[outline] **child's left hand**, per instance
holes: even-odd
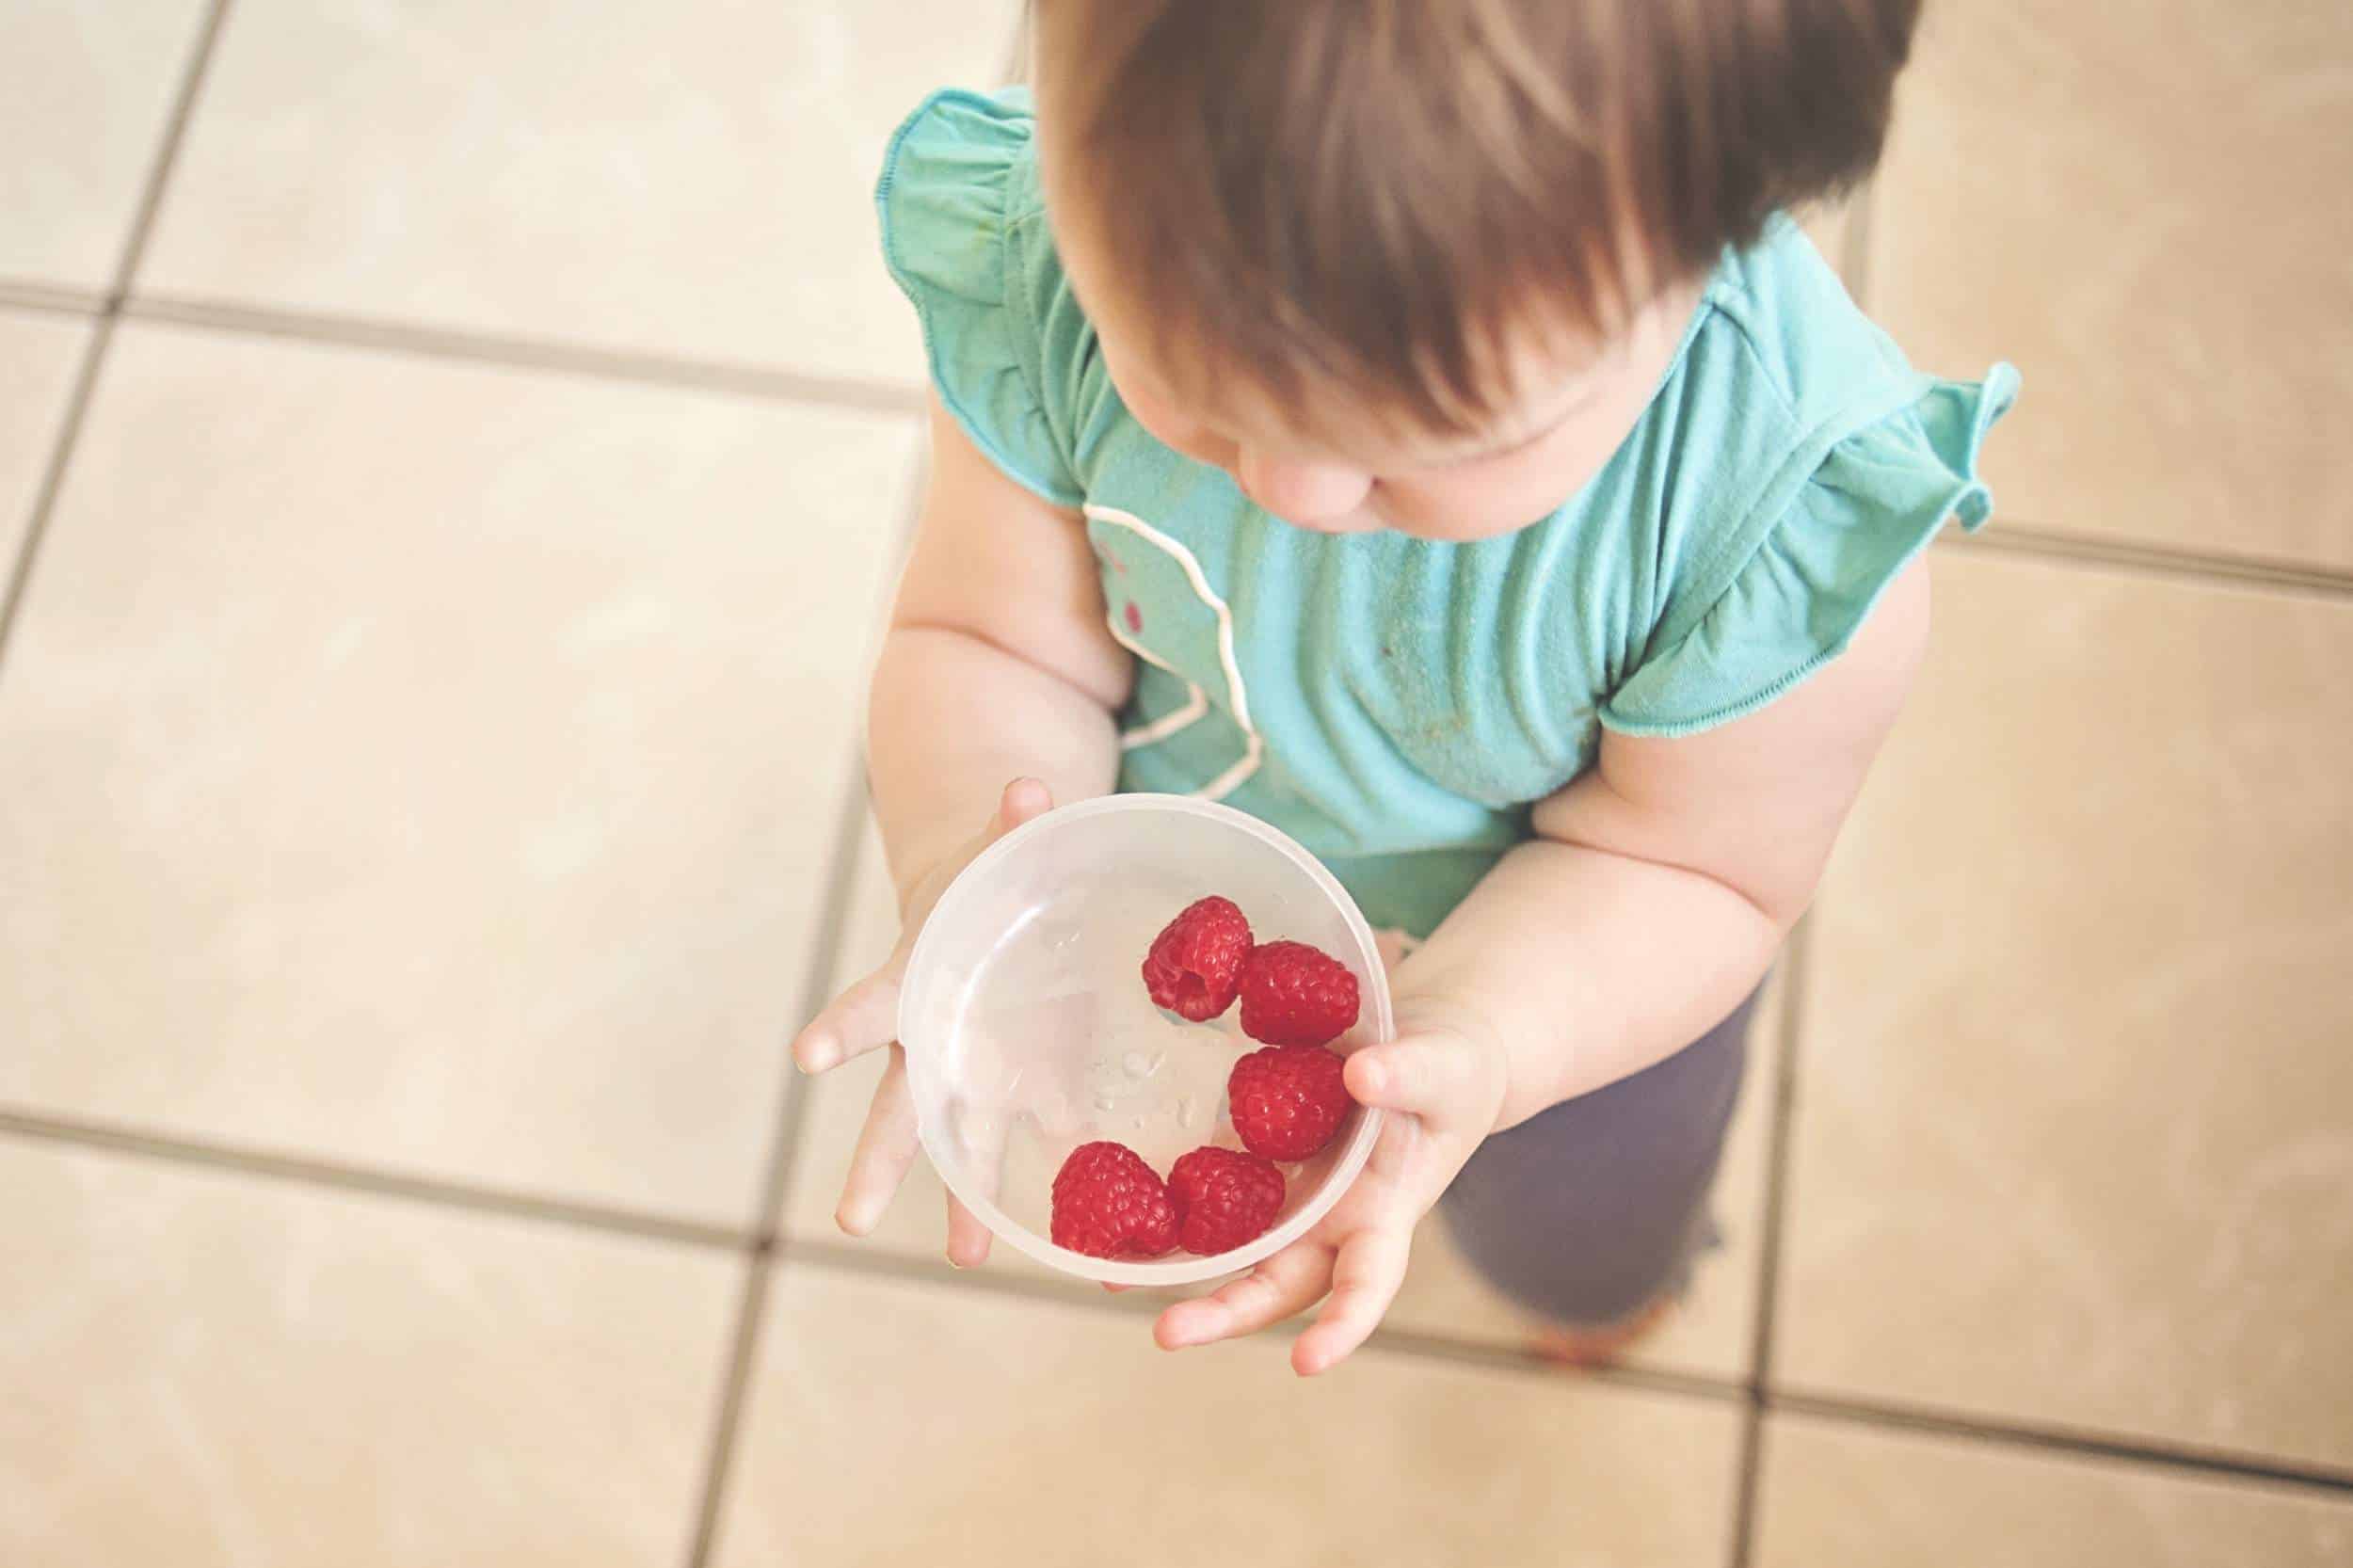
[[[1484,1030],[1438,1021],[1452,1012],[1436,1006],[1418,1010],[1401,1003],[1400,1036],[1391,1043],[1363,1047],[1348,1056],[1345,1082],[1355,1099],[1386,1113],[1369,1163],[1330,1213],[1304,1237],[1210,1295],[1173,1304],[1159,1318],[1154,1337],[1164,1350],[1198,1346],[1256,1332],[1302,1311],[1328,1292],[1329,1301],[1291,1350],[1292,1368],[1302,1376],[1319,1375],[1346,1358],[1374,1331],[1403,1281],[1413,1230],[1495,1127],[1506,1095],[1506,1056]]]

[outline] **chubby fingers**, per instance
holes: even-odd
[[[1350,1093],[1359,1103],[1402,1113],[1439,1118],[1474,1101],[1492,1069],[1468,1041],[1449,1033],[1408,1034],[1395,1041],[1360,1048],[1346,1058],[1344,1080]]]
[[[888,1063],[878,1083],[848,1170],[835,1217],[838,1226],[847,1234],[861,1238],[872,1232],[910,1167],[918,1150],[917,1122],[906,1080],[904,1052],[893,1045]]]
[[[992,1236],[986,1225],[973,1215],[952,1192],[946,1194],[948,1224],[946,1256],[952,1264],[959,1269],[978,1267],[985,1262],[990,1251]]]
[[[1381,1321],[1404,1280],[1410,1243],[1406,1232],[1379,1228],[1355,1232],[1343,1243],[1334,1262],[1331,1295],[1315,1321],[1294,1343],[1291,1353],[1292,1368],[1301,1376],[1315,1376],[1333,1368],[1362,1345]]]
[[[826,1071],[856,1056],[891,1043],[895,1039],[901,983],[904,970],[904,949],[831,1000],[796,1036],[790,1050],[801,1072],[812,1074]]]
[[[834,999],[796,1035],[790,1049],[793,1060],[803,1073],[818,1074],[893,1041],[909,943],[904,939],[886,962]],[[966,860],[1006,833],[1052,808],[1051,792],[1034,778],[1018,778],[1002,790],[996,810],[961,859]],[[920,897],[922,905],[913,912],[918,924],[936,890]]]
[[[1301,1240],[1260,1262],[1250,1273],[1208,1296],[1176,1303],[1162,1312],[1155,1326],[1155,1341],[1164,1350],[1183,1349],[1251,1334],[1300,1312],[1323,1294],[1331,1280],[1332,1253],[1313,1240]]]

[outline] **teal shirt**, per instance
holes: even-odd
[[[1426,936],[1507,849],[1530,836],[1530,808],[1593,765],[1604,728],[1639,736],[1685,736],[1758,710],[1842,650],[1888,584],[1951,515],[1974,528],[1991,508],[1974,468],[1980,439],[2015,395],[2016,375],[2004,364],[1975,385],[1923,376],[1857,309],[1796,225],[1778,219],[1755,248],[1723,258],[1647,410],[1604,469],[1549,516],[1513,534],[1465,544],[1295,530],[1251,503],[1224,472],[1183,457],[1154,439],[1124,408],[1055,255],[1040,196],[1027,95],[936,94],[897,134],[877,189],[886,257],[920,315],[938,396],[982,452],[1028,490],[1085,515],[1112,635],[1137,655],[1139,678],[1124,721],[1120,788],[1217,798],[1283,828],[1327,862],[1377,925]]]

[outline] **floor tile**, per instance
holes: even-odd
[[[878,826],[870,813],[860,829],[851,896],[836,957],[829,991],[838,992],[873,970],[889,957],[902,932],[896,891],[890,878]]]
[[[1932,1568],[1962,1563],[2002,1564],[2004,1568],[2326,1568],[2353,1560],[2353,1500],[2302,1488],[2203,1477],[2139,1464],[2000,1447],[1991,1443],[1776,1416],[1766,1432],[1755,1561],[1759,1568]]]
[[[203,0],[13,0],[6,13],[7,48],[0,50],[0,277],[100,294],[110,287],[206,8]]]
[[[1937,636],[1919,687],[1851,822],[1819,905],[1806,1001],[1779,1326],[1781,1379],[1794,1386],[2340,1465],[2353,1462],[2353,1330],[2343,1289],[2353,1269],[2353,995],[2344,976],[2353,946],[2353,819],[2345,807],[2353,757],[2353,603],[1950,553],[1938,561]]]
[[[1730,1404],[1372,1352],[1311,1384],[1291,1376],[1280,1342],[1263,1341],[1170,1357],[1151,1348],[1141,1318],[848,1275],[786,1264],[770,1304],[715,1562],[726,1568],[794,1561],[867,1565],[998,1564],[1400,1563],[1718,1565],[1723,1559],[1739,1413]]]
[[[0,1560],[27,1564],[170,1563],[175,1568],[342,1568],[442,1563],[673,1566],[687,1542],[743,1265],[724,1255],[34,1144],[0,1142]]]
[[[1751,1363],[1773,1079],[1780,1057],[1780,986],[1776,980],[1761,1000],[1752,1027],[1750,1064],[1724,1151],[1714,1208],[1725,1244],[1699,1260],[1689,1295],[1673,1316],[1627,1357],[1630,1365],[1736,1379],[1747,1377]],[[1525,1347],[1540,1321],[1491,1289],[1456,1250],[1442,1221],[1433,1218],[1420,1228],[1408,1282],[1389,1314],[1388,1325],[1450,1338],[1516,1349]]]
[[[1929,10],[1873,200],[1868,304],[1918,363],[1973,377],[1993,358],[2012,359],[2025,372],[2025,398],[1987,452],[2005,517],[2125,541],[2353,568],[2353,463],[2336,417],[2353,391],[2353,203],[2316,196],[2353,185],[2353,8],[2307,0],[2147,0],[2123,26],[2106,8],[2027,0],[1984,0]]]
[[[167,294],[913,383],[922,376],[917,323],[881,264],[871,193],[888,134],[934,87],[988,85],[1002,72],[1015,30],[1010,1],[750,6],[712,0],[473,3],[434,0],[391,8],[358,0],[239,0],[171,187],[139,285]]]
[[[136,325],[118,335],[0,681],[0,863],[24,871],[0,912],[0,1016],[24,1021],[23,1045],[0,1055],[0,1103],[731,1224],[749,1222],[829,867],[868,626],[917,450],[914,422]]]
[[[87,322],[75,318],[0,310],[0,364],[9,368],[0,383],[0,584],[6,582],[59,434],[71,392],[91,328]]]

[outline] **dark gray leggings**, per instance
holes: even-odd
[[[1588,1327],[1613,1323],[1664,1292],[1681,1289],[1695,1253],[1714,1239],[1706,1204],[1745,1065],[1748,1025],[1757,998],[1753,993],[1726,1018],[1691,1045],[1641,1072],[1545,1111],[1483,1143],[1440,1202],[1452,1235],[1474,1266],[1500,1291],[1559,1324]]]

